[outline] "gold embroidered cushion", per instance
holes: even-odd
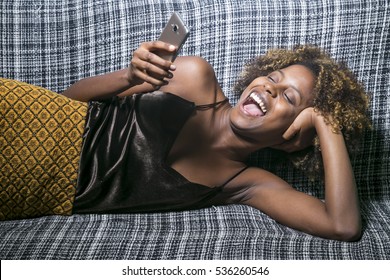
[[[78,172],[78,167],[81,150],[87,104],[73,100],[43,88],[18,81],[0,78],[0,220],[27,218],[53,214],[70,215],[72,211]]]

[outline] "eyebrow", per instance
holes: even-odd
[[[297,92],[298,92],[299,95],[301,100],[303,100],[303,95],[301,91],[296,87],[293,85],[289,85]],[[284,79],[285,77],[285,76],[284,72],[280,70],[276,70],[277,72],[281,74]]]

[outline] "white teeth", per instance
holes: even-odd
[[[254,93],[251,93],[250,96],[259,106],[264,113],[268,112],[267,111],[266,107],[264,103],[261,98]]]

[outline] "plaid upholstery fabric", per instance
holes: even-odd
[[[265,215],[249,207],[237,206],[220,207],[191,212],[140,215],[52,217],[31,220],[0,222],[0,255],[3,259],[12,258],[220,258],[228,259],[247,258],[286,259],[390,259],[389,239],[390,193],[389,179],[390,83],[390,8],[387,0],[256,0],[134,0],[77,0],[59,1],[43,0],[37,1],[5,0],[0,3],[1,77],[18,79],[60,92],[70,84],[81,78],[122,68],[128,64],[132,52],[143,41],[156,39],[173,10],[179,12],[192,31],[182,50],[182,54],[203,56],[214,66],[219,81],[233,103],[239,98],[231,90],[245,62],[272,47],[291,47],[297,44],[316,44],[328,50],[334,57],[347,63],[372,95],[371,113],[374,130],[366,134],[362,153],[352,159],[363,207],[364,233],[362,240],[354,244],[320,239],[297,232],[275,223]],[[275,165],[273,157],[268,151],[253,155],[251,162],[276,172],[299,189],[323,197],[323,188],[318,182],[310,183],[287,164]]]
[[[2,259],[165,259],[339,259],[388,259],[390,236],[381,232],[388,231],[390,224],[389,219],[370,219],[361,241],[352,243],[326,240],[301,233],[279,225],[255,209],[240,205],[233,205],[204,209],[197,211],[189,211],[144,215],[76,215],[68,217],[60,216],[50,216],[37,219],[25,220],[16,223],[12,221],[2,222],[0,234],[2,241],[0,255]],[[372,212],[371,207],[380,209],[375,213],[387,216],[390,212],[382,209],[382,205],[371,202],[363,208],[363,213]]]

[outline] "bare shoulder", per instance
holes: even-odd
[[[210,63],[205,59],[199,56],[181,56],[183,57],[178,57],[176,61],[173,63],[179,67],[184,67],[190,71],[193,72],[205,72],[213,74],[214,70]]]
[[[290,227],[310,232],[308,228],[316,225],[318,209],[322,209],[323,203],[318,199],[302,192],[298,191],[285,181],[277,176],[265,170],[255,168],[251,168],[248,178],[253,184],[247,189],[246,198],[242,203],[258,209],[277,221]]]
[[[195,56],[187,56],[185,57],[178,57],[174,63],[177,68],[173,73],[174,77],[170,80],[169,84],[161,88],[161,90],[173,93],[198,104],[214,103],[217,96],[217,99],[225,98],[217,81],[213,67],[203,58]]]
[[[244,185],[245,192],[244,198],[241,203],[245,204],[261,209],[261,206],[266,204],[270,197],[271,197],[276,193],[287,191],[296,190],[289,184],[287,182],[276,175],[266,170],[256,167],[250,167],[245,171],[243,175],[235,181],[235,186],[230,187],[233,188],[242,189]]]
[[[269,188],[288,189],[292,188],[288,183],[276,175],[266,170],[262,169],[258,167],[251,167],[247,169],[245,176],[243,176],[241,184],[248,186],[248,189],[252,190],[259,190]]]

